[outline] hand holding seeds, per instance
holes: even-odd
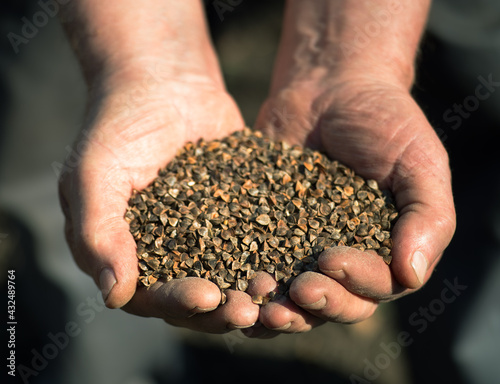
[[[266,327],[285,329],[290,332],[306,329],[313,320],[311,316],[330,321],[358,321],[367,317],[374,311],[378,302],[392,300],[420,288],[429,278],[443,251],[451,239],[455,225],[455,216],[451,191],[450,174],[445,150],[424,116],[403,86],[371,83],[364,80],[353,80],[327,86],[322,82],[316,87],[323,90],[315,100],[307,99],[308,92],[294,84],[270,97],[261,111],[257,126],[277,138],[284,138],[295,143],[307,143],[356,170],[362,176],[378,180],[381,188],[392,190],[400,215],[392,232],[393,245],[390,269],[375,253],[343,247],[332,248],[324,251],[318,258],[318,268],[322,273],[306,272],[295,279],[290,288],[290,299],[281,303],[270,303],[261,310],[260,320]],[[323,106],[313,114],[306,112],[304,106],[313,104]],[[285,126],[279,114],[285,109],[290,117]],[[309,90],[314,86],[312,81],[307,84]]]
[[[158,170],[171,160],[180,146],[187,141],[196,141],[202,136],[209,140],[228,135],[243,124],[239,111],[232,100],[217,83],[209,86],[208,80],[203,86],[186,85],[178,82],[165,83],[141,103],[134,104],[133,110],[121,115],[119,107],[136,88],[136,83],[122,84],[122,92],[107,95],[94,104],[96,114],[87,127],[87,133],[79,139],[85,140],[86,148],[78,167],[62,175],[60,185],[61,201],[66,218],[66,236],[77,264],[92,277],[102,292],[108,307],[115,308],[121,307],[131,313],[142,316],[161,318],[171,324],[207,332],[225,332],[230,329],[252,325],[258,320],[259,308],[246,293],[234,291],[228,293],[226,305],[220,307],[221,293],[217,285],[207,280],[194,277],[157,284],[150,289],[138,288],[139,269],[135,242],[129,230],[129,225],[124,218],[131,192],[145,188],[157,175]],[[176,108],[172,107],[171,99],[176,99]],[[152,108],[158,112],[151,116]]]

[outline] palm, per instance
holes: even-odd
[[[138,100],[133,98],[133,88],[114,95],[101,109],[94,117],[91,123],[96,144],[93,155],[102,157],[103,163],[113,167],[125,176],[133,188],[141,188],[150,183],[156,175],[159,168],[165,166],[183,144],[188,141],[196,141],[202,137],[208,139],[224,136],[235,130],[243,128],[243,121],[236,105],[228,94],[212,87],[201,85],[197,86],[182,84],[162,84],[161,88],[147,94]]]

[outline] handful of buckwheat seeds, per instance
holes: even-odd
[[[278,294],[286,294],[294,277],[305,271],[317,271],[317,257],[326,248],[337,246],[348,246],[361,250],[375,250],[389,265],[392,242],[390,231],[398,215],[394,206],[380,190],[374,180],[365,180],[337,161],[332,161],[319,152],[270,140],[261,133],[247,128],[236,132],[221,140],[186,144],[148,187],[132,194],[125,217],[136,242],[140,271],[139,284],[148,287],[160,279],[168,280],[192,276],[208,279],[221,289],[224,303],[224,289],[246,291],[249,280],[259,271],[265,271],[273,275],[278,283]],[[276,294],[269,297],[252,297],[254,303],[264,304]]]

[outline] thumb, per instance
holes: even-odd
[[[100,289],[106,305],[111,308],[119,308],[126,304],[133,296],[136,289],[138,274],[138,264],[136,254],[136,245],[127,223],[123,218],[127,208],[128,196],[131,190],[127,183],[121,182],[115,183],[107,182],[116,172],[107,172],[108,177],[96,172],[79,172],[79,177],[72,177],[61,182],[61,198],[66,217],[66,237],[76,262],[81,269],[92,277]]]
[[[397,204],[400,209],[400,217],[396,223],[392,234],[394,242],[391,267],[395,277],[402,285],[408,288],[419,288],[427,281],[445,249],[451,240],[455,229],[455,213],[451,188],[451,176],[446,152],[436,136],[437,141],[427,140],[423,147],[422,142],[414,141],[407,147],[395,168],[392,180],[392,190],[395,195]],[[428,154],[432,154],[432,159]]]

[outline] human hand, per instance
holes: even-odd
[[[394,243],[390,268],[374,251],[363,252],[345,247],[331,248],[320,255],[318,262],[321,273],[307,272],[297,276],[290,288],[290,298],[267,304],[261,311],[259,319],[264,327],[284,332],[308,331],[314,323],[313,316],[326,321],[353,323],[368,318],[375,310],[379,302],[393,300],[419,288],[427,281],[454,233],[455,216],[447,154],[439,139],[405,86],[358,75],[330,81],[310,75],[306,81],[297,81],[274,91],[261,110],[255,126],[274,137],[295,144],[310,146],[323,152],[352,168],[363,177],[377,180],[381,188],[392,190],[400,215],[392,232]],[[267,287],[271,289],[275,286],[269,281]],[[252,335],[264,333],[264,328]]]
[[[78,265],[93,278],[102,291],[107,307],[120,308],[137,315],[159,317],[171,324],[207,332],[222,332],[256,323],[260,308],[252,303],[249,294],[237,291],[226,292],[226,304],[219,306],[222,297],[219,288],[208,280],[190,277],[164,283],[160,281],[148,289],[137,288],[138,268],[135,242],[124,217],[132,190],[145,188],[156,176],[159,168],[164,167],[186,141],[196,141],[202,137],[207,140],[223,137],[245,125],[233,100],[226,92],[216,56],[208,34],[202,2],[182,2],[171,0],[158,0],[107,2],[96,0],[76,0],[61,10],[61,19],[79,60],[90,91],[89,105],[83,132],[75,146],[80,157],[77,166],[68,162],[69,171],[63,174],[60,184],[61,203],[66,217],[66,237]]]
[[[124,217],[132,190],[145,188],[156,176],[159,168],[164,167],[186,141],[196,141],[202,137],[208,140],[225,136],[245,125],[234,102],[221,85],[203,77],[178,77],[174,80],[166,80],[159,83],[119,81],[120,85],[99,93],[94,92],[85,125],[86,135],[81,135],[77,143],[86,143],[79,165],[62,175],[60,186],[61,202],[66,219],[65,234],[75,259],[80,268],[91,276],[101,289],[107,306],[113,308],[122,307],[127,311],[137,315],[159,317],[171,324],[208,332],[224,332],[230,329],[248,326],[257,321],[259,310],[247,294],[237,291],[227,291],[227,303],[220,307],[221,295],[219,288],[208,280],[190,277],[164,283],[159,281],[149,289],[137,287],[138,267],[135,242]],[[149,88],[144,92],[145,83]]]

